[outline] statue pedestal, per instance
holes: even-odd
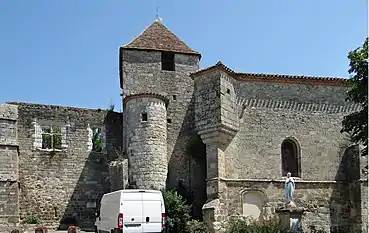
[[[301,224],[302,216],[303,212],[305,211],[304,208],[299,207],[301,208],[295,206],[294,203],[290,203],[284,208],[276,210],[276,212],[279,216],[281,231],[285,232],[285,231],[293,233],[300,233],[302,230]]]

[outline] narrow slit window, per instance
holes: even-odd
[[[142,113],[141,116],[141,120],[144,122],[146,122],[148,119],[147,113]]]
[[[175,70],[174,53],[166,52],[162,52],[161,57],[162,66],[162,70],[170,71],[174,71]]]

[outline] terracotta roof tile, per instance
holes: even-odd
[[[236,72],[225,65],[219,60],[216,65],[203,69],[191,74],[192,79],[193,78],[200,75],[205,74],[214,70],[219,69],[227,73],[233,77],[238,79],[242,79],[252,81],[270,82],[281,83],[308,83],[315,84],[336,85],[340,85],[338,86],[346,85],[349,79],[338,77],[326,77],[310,76],[294,75],[274,74],[252,73],[240,73]]]
[[[159,21],[154,21],[151,25],[144,30],[143,33],[136,38],[128,44],[122,47],[124,49],[134,49],[147,50],[166,51],[180,53],[189,54],[193,54],[201,56],[199,52],[193,50],[181,40],[165,26]]]

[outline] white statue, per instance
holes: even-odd
[[[294,180],[291,176],[291,174],[289,171],[287,174],[287,177],[285,181],[285,197],[289,203],[292,203],[295,190],[295,184]]]

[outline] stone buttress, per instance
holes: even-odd
[[[221,71],[217,71],[200,76],[195,76],[195,122],[197,131],[206,146],[207,176],[207,202],[203,207],[204,219],[211,228],[217,230],[227,218],[227,210],[226,203],[227,197],[226,184],[221,181],[226,175],[225,164],[227,159],[225,154],[225,150],[239,129],[239,125],[237,113],[235,92],[232,84],[225,73]]]

